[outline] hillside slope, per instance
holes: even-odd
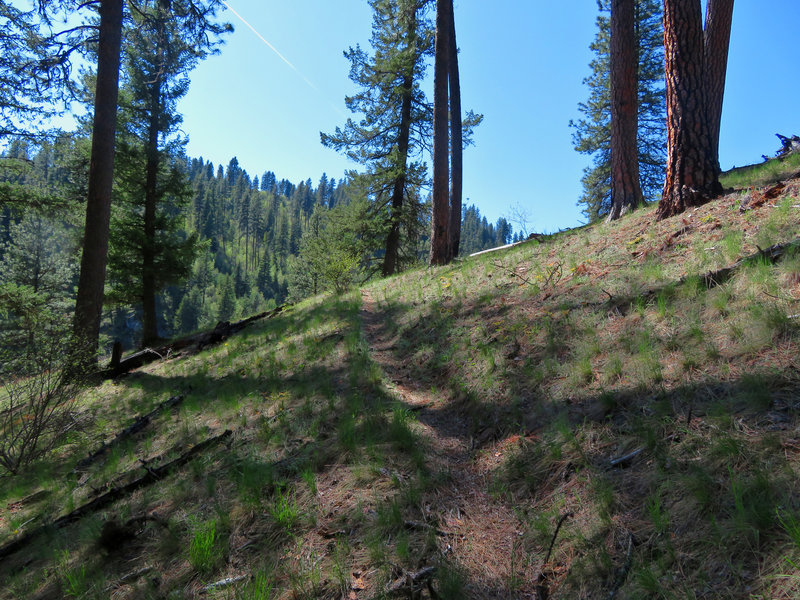
[[[736,193],[673,219],[653,224],[653,207],[639,211],[614,224],[586,227],[437,269],[422,269],[371,284],[344,297],[312,299],[201,353],[174,357],[88,391],[80,402],[89,432],[65,441],[52,458],[25,476],[0,479],[0,544],[5,544],[107,492],[151,475],[146,483],[61,528],[46,530],[0,561],[1,598],[506,598],[796,598],[800,593],[800,355],[799,181],[795,180],[765,197],[760,190]],[[73,473],[76,464],[132,421],[157,409],[145,427]],[[182,455],[185,461],[160,471]]]

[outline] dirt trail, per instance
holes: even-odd
[[[468,588],[469,598],[535,598],[534,579],[539,561],[526,555],[522,542],[522,526],[509,506],[489,493],[490,467],[496,465],[503,452],[501,442],[474,450],[469,425],[458,407],[453,405],[446,390],[432,389],[409,378],[403,360],[395,350],[395,340],[387,330],[384,317],[368,290],[362,290],[362,306],[361,315],[364,333],[373,361],[381,367],[390,391],[413,411],[421,426],[432,471],[449,473],[446,483],[424,498],[423,505],[425,511],[447,535],[439,538],[439,550],[463,570]]]

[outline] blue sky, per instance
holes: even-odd
[[[580,194],[580,178],[589,158],[572,150],[570,120],[578,117],[577,104],[587,96],[581,80],[588,75],[597,11],[596,0],[497,0],[491,3],[474,0],[456,0],[456,24],[459,47],[463,106],[485,114],[485,120],[475,133],[475,145],[465,153],[464,196],[492,221],[509,214],[511,206],[518,205],[530,215],[529,230],[552,231],[578,224],[582,220],[576,202]],[[233,155],[252,176],[268,170],[295,182],[311,177],[315,184],[323,171],[339,180],[345,171],[357,166],[319,143],[319,131],[331,131],[345,120],[344,96],[355,91],[348,77],[349,65],[341,52],[357,42],[367,48],[372,16],[366,0],[226,0],[245,20],[295,68],[291,67],[229,10],[224,15],[236,28],[218,55],[208,58],[191,75],[192,87],[180,106],[189,138],[188,154],[226,165]],[[759,161],[762,154],[773,154],[779,146],[774,133],[800,134],[800,111],[796,108],[800,90],[800,68],[793,32],[800,20],[799,0],[739,0],[735,7],[720,150],[723,169]]]

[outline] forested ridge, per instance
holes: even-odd
[[[338,181],[323,174],[315,185],[310,178],[295,184],[268,171],[252,177],[233,158],[224,168],[198,158],[180,157],[174,163],[185,188],[179,201],[164,207],[163,220],[179,245],[194,238],[190,259],[173,280],[167,280],[157,298],[159,333],[165,338],[213,327],[217,322],[242,318],[326,289],[327,282],[309,280],[308,263],[301,261],[301,249],[319,235],[319,221],[338,206],[341,212],[352,209],[348,220],[364,218],[362,206],[351,206],[352,185],[345,179]],[[66,313],[74,291],[79,246],[77,208],[86,177],[85,160],[80,155],[83,142],[65,138],[53,144],[36,145],[17,140],[5,152],[1,184],[41,195],[45,204],[21,210],[16,206],[3,207],[0,247],[5,285],[28,285],[48,303],[57,302]],[[124,237],[125,221],[131,219],[124,204],[117,202],[110,251],[108,301],[103,323],[104,348],[110,348],[110,341],[120,340],[127,349],[136,347],[141,338],[141,313],[131,279],[135,254],[130,237]],[[464,207],[463,250],[466,254],[517,241],[506,219],[490,224],[475,206]],[[13,332],[21,326],[19,315],[6,315],[3,326],[5,344],[12,347]],[[365,279],[380,268],[380,254],[363,257],[361,276]],[[420,258],[425,254],[423,237],[419,247]]]

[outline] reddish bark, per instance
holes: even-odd
[[[707,116],[703,78],[704,70],[704,39],[700,4],[698,0],[664,0],[665,58],[668,133],[667,156],[667,172],[663,194],[657,210],[657,219],[663,219],[682,212],[689,207],[701,205],[721,193],[716,165],[714,164],[710,130]]]
[[[712,146],[711,148],[714,165],[719,173],[719,141],[729,47],[734,0],[709,0],[707,7],[704,42],[705,54],[705,84],[708,120]]]
[[[638,146],[637,138],[638,132],[638,58],[635,25],[636,0],[612,0],[610,56],[611,72],[610,77],[611,99],[611,191],[612,205],[607,221],[616,220],[626,212],[644,202],[639,179]]]
[[[433,152],[433,186],[432,197],[433,205],[431,247],[429,261],[431,265],[441,265],[449,263],[449,173],[448,96],[449,60],[449,27],[448,10],[452,10],[452,0],[437,0],[436,34],[434,80],[434,129]]]
[[[458,51],[456,39],[453,2],[449,0],[448,5],[449,46],[448,53],[448,75],[450,94],[451,170],[450,210],[449,235],[449,256],[451,260],[457,257],[459,253],[462,212],[463,148],[459,69],[458,64]]]

